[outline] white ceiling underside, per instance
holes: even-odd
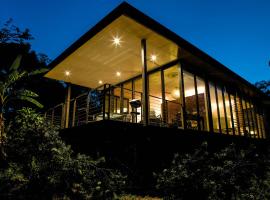
[[[102,81],[103,83],[116,84],[141,74],[141,40],[146,38],[147,44],[148,71],[163,64],[176,59],[178,48],[176,44],[152,31],[144,26],[127,17],[122,15],[89,40],[49,71],[45,76],[46,77],[58,80],[63,80],[75,84],[91,88],[95,88],[99,86],[99,81]],[[119,37],[121,40],[121,45],[116,47],[112,41],[114,37]],[[156,62],[152,62],[150,58],[152,54],[157,56]],[[65,71],[70,71],[70,76],[65,76]],[[122,76],[117,76],[115,72],[120,72]]]

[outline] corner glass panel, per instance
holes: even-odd
[[[164,77],[165,91],[165,110],[166,120],[169,125],[175,127],[183,127],[182,112],[181,103],[181,93],[179,87],[180,83],[179,79],[180,75],[179,70],[179,66],[173,66],[163,71],[165,72],[164,73]]]
[[[194,75],[191,74],[185,71],[183,74],[184,84],[185,105],[185,116],[186,120],[187,128],[190,129],[198,130],[198,123],[197,108],[196,97],[194,81]]]
[[[218,115],[217,104],[216,100],[215,87],[213,83],[209,83],[210,100],[211,104],[212,117],[213,123],[213,131],[215,132],[219,132],[219,126]]]

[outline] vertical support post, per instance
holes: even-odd
[[[197,120],[198,130],[201,130],[202,129],[201,124],[200,115],[199,102],[198,95],[197,82],[197,78],[194,74],[194,85],[195,89],[196,103],[197,117],[196,115]]]
[[[69,122],[69,117],[70,103],[71,89],[71,85],[69,82],[68,85],[66,98],[65,105],[66,105],[65,108],[65,128],[68,128]]]
[[[163,122],[164,124],[168,124],[168,112],[166,99],[165,94],[165,83],[164,74],[164,70],[161,70],[161,82],[162,98],[162,114]]]
[[[214,84],[215,90],[216,103],[217,107],[218,122],[219,128],[219,132],[222,133],[221,124],[220,116],[219,103],[218,97],[217,86],[218,85]]]
[[[186,117],[185,99],[184,82],[183,65],[180,60],[179,65],[179,76],[180,74],[179,81],[179,85],[180,95],[181,117],[182,122],[181,127],[185,129],[187,128]]]
[[[135,84],[133,79],[131,83],[132,83],[132,99],[135,99]],[[132,123],[137,123],[137,115],[132,114]],[[132,113],[137,112],[135,108],[132,107],[132,112],[134,112]]]
[[[235,128],[234,125],[235,127],[234,121],[237,119],[234,119],[232,107],[231,98],[230,92],[229,94],[228,92],[229,104],[231,116],[231,121],[232,125],[233,135],[235,135]]]
[[[106,90],[107,88],[105,83],[104,85],[102,95],[103,95],[102,102],[103,100],[102,104],[102,108],[103,112],[102,111],[103,116],[103,120],[105,120],[106,116],[105,113],[106,115],[106,104],[105,106],[106,102]],[[109,112],[108,115],[109,117]],[[110,90],[110,87],[109,88]]]
[[[229,134],[228,125],[228,123],[227,118],[228,120],[227,115],[226,106],[224,93],[225,89],[224,86],[221,91],[222,91],[222,97],[224,112],[225,122],[226,130],[226,134]]]
[[[238,135],[241,135],[240,122],[239,109],[238,111],[239,108],[237,102],[237,97],[236,99],[237,93],[235,93],[234,96],[234,101],[236,114],[237,126],[238,131]]]
[[[143,100],[143,122],[144,126],[147,126],[149,121],[148,114],[149,109],[148,92],[148,85],[147,68],[147,58],[146,39],[142,39],[141,42],[141,51],[142,69],[142,82]]]
[[[213,125],[212,112],[211,101],[210,92],[209,83],[208,79],[205,79],[206,96],[207,98],[206,97],[207,101],[207,106],[208,118],[209,130],[211,133],[215,130],[213,130]]]
[[[120,86],[120,113],[122,114],[124,110],[124,88],[122,83]]]

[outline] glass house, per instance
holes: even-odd
[[[87,123],[93,123],[103,120],[116,120],[125,123],[137,123],[143,126],[158,126],[170,128],[189,129],[196,131],[251,137],[260,139],[266,137],[266,121],[262,101],[264,95],[251,84],[214,59],[168,29],[128,4],[122,3],[68,48],[50,64],[51,70],[44,76],[51,79],[62,80],[69,84],[65,102],[50,109],[46,113],[47,119],[63,128],[67,128]],[[75,98],[70,98],[72,85],[84,86],[88,91]]]

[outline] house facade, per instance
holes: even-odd
[[[205,132],[248,137],[262,139],[267,137],[267,126],[262,101],[265,97],[257,88],[191,44],[168,29],[128,4],[122,3],[67,49],[50,64],[51,70],[44,76],[51,79],[62,80],[68,83],[67,94],[65,102],[50,109],[46,113],[47,119],[64,128],[76,127],[83,124],[94,123],[104,120],[119,121],[123,123],[138,124],[142,126],[153,126]],[[71,97],[73,84],[87,88],[87,92],[77,97]]]

